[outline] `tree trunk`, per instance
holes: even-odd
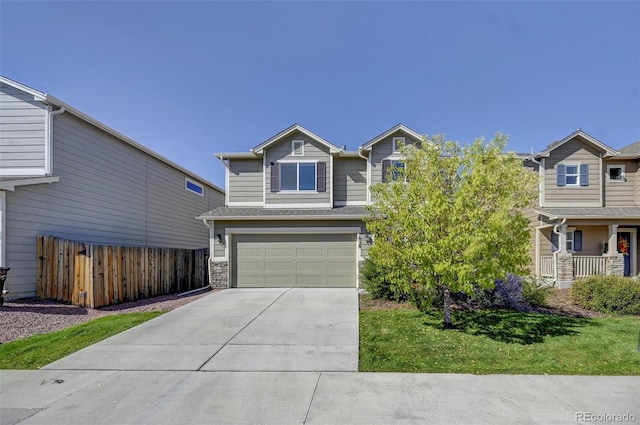
[[[448,287],[444,287],[444,329],[451,329],[452,327],[450,307],[451,307],[451,302],[450,291]]]

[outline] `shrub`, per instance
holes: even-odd
[[[522,294],[526,303],[531,306],[538,307],[547,307],[547,298],[549,293],[553,287],[546,284],[533,278],[522,278]]]
[[[400,301],[404,301],[408,299],[410,294],[408,294],[398,288],[386,278],[388,271],[383,268],[370,259],[366,259],[361,271],[361,273],[365,289],[371,294],[373,298],[379,298]]]
[[[577,280],[573,283],[571,293],[572,299],[575,304],[587,309],[601,312],[617,314],[640,314],[640,281],[629,278],[617,276],[592,276],[587,278]]]
[[[490,292],[491,306],[495,308],[502,308],[520,310],[524,310],[525,305],[523,291],[522,280],[516,275],[509,274],[505,279],[499,279],[495,281],[495,288]]]

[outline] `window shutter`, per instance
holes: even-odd
[[[557,167],[557,186],[565,186],[566,184],[566,174],[565,165],[559,164]]]
[[[388,170],[391,164],[391,161],[389,160],[383,160],[382,163],[382,182],[387,182],[388,180]]]
[[[580,186],[588,186],[589,184],[588,179],[589,181],[589,177],[588,164],[582,164],[579,166],[580,178]]]
[[[558,245],[559,247],[559,235],[558,235],[552,231],[551,236],[551,245],[552,243],[551,251],[554,252],[558,251],[559,250]]]
[[[582,231],[580,230],[575,230],[574,233],[574,251],[582,251]]]
[[[279,192],[280,182],[279,176],[280,172],[280,165],[281,164],[277,163],[272,166],[271,167],[270,191],[273,192]]]
[[[326,192],[326,162],[318,162],[317,165],[317,171],[316,169],[317,177],[317,191],[320,192]]]

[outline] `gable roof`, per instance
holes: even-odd
[[[319,143],[329,148],[330,153],[337,153],[342,151],[343,149],[331,143],[303,127],[298,124],[293,125],[253,148],[251,151],[255,154],[262,154],[264,150],[273,144],[278,142],[289,135],[297,131],[302,133]]]
[[[398,131],[402,131],[409,136],[415,139],[421,140],[422,136],[401,123],[400,123],[395,126],[391,128],[379,135],[375,137],[359,147],[359,151],[366,151],[371,150],[372,146],[394,133]]]
[[[32,88],[0,75],[0,82],[34,96],[35,100],[51,105],[63,108],[67,112],[96,127],[115,137],[141,151],[178,170],[200,182],[207,185],[224,194],[224,190],[211,182],[170,160],[111,128],[60,100],[48,94],[36,90]]]
[[[640,156],[640,141],[631,144],[624,147],[619,150],[619,157],[630,158],[639,158]]]
[[[617,155],[618,153],[616,150],[601,142],[580,129],[578,129],[566,137],[558,141],[552,143],[544,150],[535,155],[535,158],[549,157],[551,152],[562,145],[578,136],[579,136],[590,144],[603,151],[604,151],[604,157],[613,156]]]

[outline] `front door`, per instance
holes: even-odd
[[[624,276],[632,276],[632,258],[636,255],[634,247],[632,243],[632,235],[630,231],[618,231],[617,235],[618,237],[618,252],[622,254],[624,259]]]

